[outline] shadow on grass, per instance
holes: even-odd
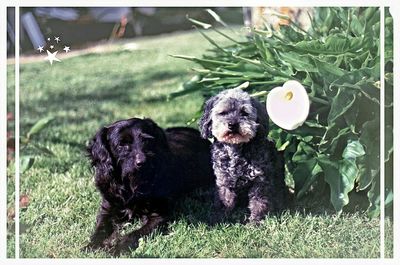
[[[228,217],[215,224],[210,224],[210,215],[213,210],[213,198],[214,190],[211,188],[207,190],[200,190],[192,195],[177,203],[174,214],[174,218],[184,220],[189,223],[194,225],[207,224],[210,228],[220,224],[246,224],[250,214],[247,205],[248,202],[246,198],[239,201],[237,206]],[[282,216],[300,216],[304,218],[311,216],[316,217],[326,217],[328,216],[335,217],[339,216],[330,202],[330,190],[328,184],[322,186],[320,191],[309,194],[298,201],[294,195],[285,209],[278,213],[271,213],[265,218],[276,218],[279,223]],[[369,206],[366,202],[367,191],[361,191],[357,192],[353,191],[349,193],[350,203],[343,208],[343,213],[354,213],[365,214]]]

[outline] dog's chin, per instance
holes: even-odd
[[[250,141],[253,136],[248,134],[244,134],[228,132],[219,137],[217,137],[217,139],[218,141],[230,144],[237,144],[246,143]]]
[[[143,172],[147,170],[147,167],[145,166],[139,166],[133,165],[129,167],[125,167],[125,170],[123,169],[121,174],[123,178],[127,178],[132,179],[139,177]]]

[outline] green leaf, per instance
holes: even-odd
[[[358,164],[359,168],[359,172],[358,189],[361,190],[366,190],[371,185],[373,181],[380,178],[380,168],[374,168],[376,169],[371,168],[370,164],[365,161],[369,160],[364,156],[357,160],[361,160]]]
[[[37,144],[31,143],[31,144],[39,153],[49,156],[55,156],[55,154],[49,149],[48,148]]]
[[[293,154],[292,162],[299,162],[307,160],[315,155],[315,150],[308,144],[304,142],[300,142],[297,147],[297,150],[295,154]]]
[[[20,169],[21,173],[24,173],[30,169],[33,165],[35,160],[34,157],[30,156],[21,156],[20,159]]]
[[[43,118],[37,121],[31,128],[27,134],[27,138],[29,138],[34,135],[38,133],[46,127],[54,118],[55,117],[50,116],[49,117]]]
[[[356,84],[356,83],[366,79],[367,77],[376,80],[380,78],[379,75],[380,75],[379,70],[379,65],[375,65],[374,67],[368,68],[363,68],[352,71],[345,74],[333,82],[330,87],[338,86],[342,85],[346,83],[351,84]]]
[[[358,140],[349,140],[346,147],[343,152],[342,157],[345,159],[354,159],[359,157],[365,155],[364,147],[361,144]]]
[[[319,74],[320,72],[321,77],[323,77],[325,82],[330,84],[340,77],[341,77],[347,73],[347,71],[341,69],[333,64],[323,61],[316,59],[314,59],[315,64],[318,69]]]
[[[356,97],[354,91],[340,87],[337,92],[336,96],[333,99],[331,105],[331,109],[328,116],[328,125],[331,126],[337,118],[343,115],[354,103],[356,99]]]
[[[372,183],[372,185],[370,189],[367,194],[368,198],[370,202],[370,205],[368,209],[368,214],[371,218],[376,217],[380,215],[380,183],[379,178],[375,178]],[[379,172],[377,175],[379,176]]]
[[[366,159],[365,163],[369,164],[370,168],[373,170],[379,169],[380,165],[379,159],[380,155],[380,133],[379,126],[380,120],[378,115],[373,121],[368,121],[362,126],[361,133],[359,140],[361,144],[365,145]]]
[[[385,206],[393,202],[393,191],[389,191],[385,197],[385,201],[384,202]]]
[[[213,17],[215,21],[219,23],[225,27],[227,27],[227,25],[220,17],[217,13],[210,9],[206,9],[206,13],[207,12]]]
[[[393,144],[393,127],[390,125],[386,125],[385,128],[385,154],[384,161],[386,162],[389,160],[390,156],[393,152],[394,149]]]
[[[291,64],[292,67],[298,71],[314,72],[318,72],[318,70],[313,60],[307,55],[301,55],[295,52],[281,52],[283,53],[279,53],[279,57],[284,61],[287,63]]]
[[[219,65],[228,66],[236,66],[236,64],[234,63],[217,60],[203,59],[199,59],[195,57],[191,56],[179,55],[170,55],[171,57],[183,59],[193,61],[203,66],[204,67],[212,67],[214,68]]]
[[[341,212],[343,207],[348,204],[349,200],[348,196],[348,192],[352,190],[354,186],[354,181],[356,177],[356,166],[350,162],[342,159],[339,163],[331,161],[327,156],[323,155],[319,155],[317,159],[319,164],[323,171],[325,181],[329,184],[330,188],[330,196],[331,202],[337,212]]]
[[[186,16],[186,18],[194,24],[202,27],[205,29],[208,29],[212,27],[212,25],[207,23],[202,22],[189,17],[190,16]]]
[[[346,127],[347,128],[343,128],[335,124],[328,128],[321,141],[320,141],[318,150],[322,153],[326,153],[333,154],[340,139],[344,138],[348,138],[351,134],[351,132],[350,128]]]
[[[319,173],[323,172],[321,168],[318,164],[316,159],[314,158],[313,158],[308,160],[302,161],[296,164],[296,168],[293,172],[293,178],[295,182],[295,188],[297,195],[295,196],[299,199],[303,197],[309,190],[310,188],[314,183]]]
[[[221,47],[211,38],[201,30],[196,27],[202,36],[206,39],[214,46],[222,52],[226,53],[230,53],[228,51]]]

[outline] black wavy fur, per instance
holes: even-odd
[[[172,203],[194,189],[211,185],[215,181],[211,164],[210,149],[210,142],[201,138],[200,134],[196,129],[180,127],[163,130],[152,119],[143,119],[134,118],[126,120],[121,120],[100,129],[90,143],[87,149],[89,157],[95,170],[95,184],[102,196],[102,200],[97,218],[95,231],[85,249],[93,249],[104,248],[116,255],[131,248],[137,248],[139,238],[150,233],[155,229],[165,224],[171,215]],[[118,233],[120,225],[133,220],[140,217],[144,226],[122,237]]]

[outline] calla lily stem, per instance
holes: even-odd
[[[311,101],[325,105],[329,105],[329,102],[320,98],[315,97],[311,96],[309,96],[309,97]]]

